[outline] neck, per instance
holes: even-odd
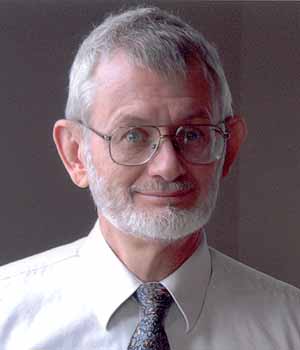
[[[139,278],[142,282],[159,281],[165,278],[181,266],[195,251],[202,241],[202,231],[200,230],[174,242],[167,242],[163,241],[138,238],[120,231],[102,216],[99,216],[100,221],[101,231],[106,241],[114,252],[126,267]]]

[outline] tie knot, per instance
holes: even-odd
[[[166,311],[170,306],[172,302],[172,297],[166,288],[159,283],[155,282],[150,282],[152,283],[147,283],[143,284],[137,289],[136,294],[136,298],[145,310],[145,312],[154,310],[157,312],[158,310],[162,312]]]

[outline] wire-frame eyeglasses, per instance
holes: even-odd
[[[104,134],[85,124],[81,121],[77,121],[78,123],[106,141],[109,145],[109,153],[112,161],[120,165],[129,166],[134,166],[143,165],[153,158],[158,151],[165,138],[170,138],[174,148],[180,156],[190,163],[195,164],[209,164],[220,159],[223,155],[225,148],[229,133],[220,126],[226,122],[224,120],[217,124],[185,124],[177,127],[173,134],[162,134],[160,128],[167,126],[162,125],[158,126],[146,125],[120,126],[113,130],[110,135]]]

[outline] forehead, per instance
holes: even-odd
[[[106,125],[108,126],[124,119],[128,116],[138,116],[148,122],[155,123],[170,123],[179,121],[192,115],[204,115],[208,118],[211,118],[212,109],[209,85],[203,74],[202,69],[196,66],[191,66],[186,78],[180,77],[166,78],[147,68],[137,66],[131,63],[125,54],[119,53],[109,60],[107,59],[98,66],[95,73],[96,89],[91,111],[91,119],[100,125]]]

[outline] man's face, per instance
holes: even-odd
[[[107,142],[95,135],[90,133],[85,153],[90,189],[100,215],[105,217],[111,224],[120,230],[139,237],[166,240],[175,240],[194,232],[206,224],[214,208],[223,160],[206,165],[196,165],[188,163],[176,153],[169,139],[165,139],[156,155],[147,164],[136,166],[123,166],[115,163],[110,159]],[[91,111],[90,126],[103,133],[110,134],[118,126],[143,125],[167,126],[161,128],[162,134],[168,134],[177,126],[188,123],[207,123],[212,121],[212,107],[208,84],[200,71],[192,70],[186,80],[166,80],[150,70],[131,65],[124,54],[120,53],[98,67],[96,74],[99,84]]]

